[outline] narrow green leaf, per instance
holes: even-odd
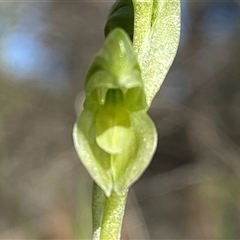
[[[154,0],[152,15],[151,28],[147,31],[140,47],[136,48],[140,50],[136,51],[141,69],[142,75],[147,101],[148,106],[150,106],[151,102],[161,86],[172,63],[176,54],[179,42],[180,34],[180,0]],[[134,29],[134,34],[138,35],[138,29]],[[136,0],[133,2],[138,2],[138,4],[141,4],[141,0]],[[139,14],[136,12],[137,16]],[[139,21],[141,22],[141,18]]]
[[[117,0],[116,2],[110,11],[107,20],[104,30],[105,36],[106,36],[112,31],[116,28],[121,28],[125,30],[128,34],[131,40],[133,39],[133,35],[134,17],[134,12],[132,0]]]
[[[134,12],[134,28],[133,47],[136,54],[138,55],[141,50],[144,39],[151,26],[152,13],[153,9],[153,0],[133,0]]]

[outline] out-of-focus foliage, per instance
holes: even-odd
[[[90,216],[91,182],[74,151],[71,134],[77,111],[81,108],[81,93],[86,72],[92,58],[102,44],[104,38],[103,29],[108,12],[113,2],[99,1],[95,2],[71,1],[51,1],[43,3],[18,2],[18,4],[0,3],[0,29],[4,29],[0,36],[0,239],[71,239],[78,238],[85,239],[90,236],[91,226]],[[129,196],[122,237],[126,239],[240,239],[240,192],[239,188],[240,178],[240,84],[239,80],[240,48],[240,35],[239,2],[229,1],[182,1],[182,31],[180,48],[176,59],[149,113],[158,127],[159,143],[155,158],[141,180],[133,186]]]

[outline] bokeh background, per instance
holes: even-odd
[[[114,1],[104,0],[87,1],[81,0],[57,1],[0,1],[0,239],[89,239],[91,235],[91,180],[79,160],[73,147],[72,134],[73,125],[82,103],[84,77],[91,60],[104,41],[103,30],[107,14]],[[158,148],[151,165],[139,181],[131,188],[124,220],[122,239],[240,239],[240,5],[239,1],[192,1],[182,1],[182,28],[180,45],[177,56],[166,79],[149,112],[156,124],[159,136]]]

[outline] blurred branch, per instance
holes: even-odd
[[[153,197],[158,197],[174,191],[182,189],[188,186],[196,184],[200,182],[211,173],[212,174],[215,167],[215,163],[210,165],[207,160],[203,163],[195,164],[188,165],[174,170],[169,172],[160,174],[154,177],[146,178],[142,182],[140,186],[136,185],[135,187],[137,192],[139,192],[139,201],[141,202]],[[139,190],[144,188],[144,191]]]

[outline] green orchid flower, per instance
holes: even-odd
[[[142,174],[149,164],[156,149],[157,135],[154,124],[146,112],[147,106],[141,75],[141,71],[136,57],[133,50],[131,41],[125,31],[119,28],[115,28],[108,36],[102,48],[95,57],[86,76],[85,89],[85,99],[82,112],[79,116],[75,125],[73,134],[75,147],[82,162],[95,182],[99,185],[104,192],[106,196],[110,196],[113,191],[120,195],[131,186]]]

